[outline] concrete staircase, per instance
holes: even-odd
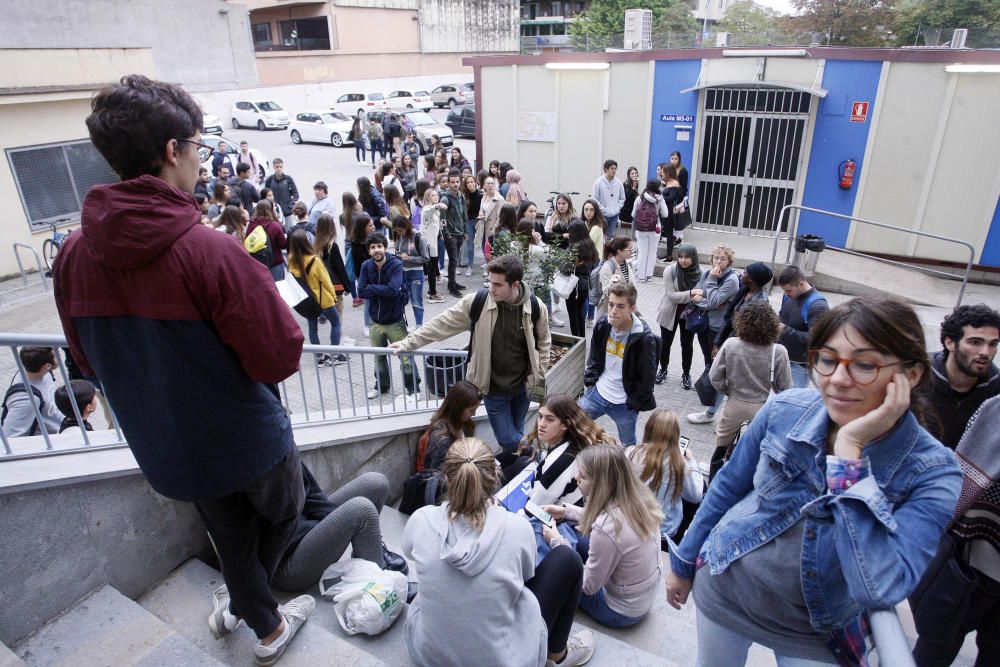
[[[135,601],[105,585],[14,648],[16,655],[0,650],[0,667],[19,665],[96,665],[191,666],[252,665],[253,634],[244,624],[220,641],[213,638],[206,623],[213,591],[224,582],[220,572],[192,558]],[[591,664],[597,667],[681,667],[695,664],[696,648],[695,611],[692,601],[680,612],[671,608],[660,595],[648,618],[633,628],[616,630],[600,626],[579,611],[576,625],[591,628],[597,636],[597,646]],[[306,623],[279,664],[288,667],[324,665],[351,667],[379,667],[411,665],[404,640],[405,611],[392,627],[378,637],[348,636],[338,625],[331,601],[320,596],[316,585],[308,592],[318,599],[315,613]],[[407,516],[388,506],[382,511],[381,522],[385,542],[398,553]],[[759,646],[752,647],[747,664],[753,667],[774,666],[773,654]],[[296,594],[276,590],[279,601],[288,600]],[[971,665],[964,654],[956,664]]]

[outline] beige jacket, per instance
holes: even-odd
[[[471,326],[470,310],[477,292],[472,291],[450,308],[427,322],[400,342],[400,351],[406,352],[418,349],[432,342],[444,340],[469,330]],[[539,380],[543,379],[548,368],[551,337],[547,312],[545,305],[539,302],[539,316],[536,326],[532,326],[530,301],[526,297],[530,292],[526,290],[522,296],[522,316],[529,357],[530,371],[525,385],[529,392]],[[473,353],[468,365],[466,377],[484,393],[489,392],[491,372],[491,357],[490,352],[493,332],[497,317],[497,307],[493,297],[488,295],[474,333]]]

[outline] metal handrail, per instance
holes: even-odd
[[[468,356],[465,350],[429,348],[396,354],[383,347],[334,346],[308,344],[303,347],[302,364],[297,372],[278,385],[282,403],[293,419],[293,426],[343,422],[402,414],[426,413],[438,408],[441,397],[430,393],[432,384],[440,391],[460,379],[459,368]],[[113,410],[105,401],[107,424],[117,433],[114,441],[109,434],[97,437],[84,431],[76,438],[46,432],[44,425],[39,430],[45,449],[38,449],[38,436],[30,436],[33,440],[23,440],[17,448],[11,446],[22,438],[9,438],[0,428],[0,439],[3,445],[0,461],[128,446]],[[379,393],[376,400],[366,397],[369,371],[385,360],[385,370],[391,386],[407,385],[407,368],[412,369],[414,382],[421,380],[416,360],[422,357],[444,357],[454,361],[445,368],[435,368],[433,378],[422,378],[422,391],[407,391],[397,396]],[[28,346],[53,348],[58,360],[62,361],[66,338],[60,335],[0,333],[0,345],[11,349],[15,367],[23,378],[28,376],[18,354],[18,348]],[[316,355],[345,355],[356,360],[345,365],[321,368],[315,362]],[[70,380],[65,363],[58,363],[64,384]],[[32,400],[32,407],[39,424],[44,424],[38,405]],[[73,411],[78,423],[83,423],[79,408],[71,401]],[[356,361],[360,361],[361,379],[356,374]]]
[[[915,662],[908,642],[895,609],[884,609],[880,610],[868,610],[872,633],[880,665],[890,665],[894,667],[915,667]]]
[[[787,211],[796,210],[800,212],[805,211],[869,225],[958,244],[964,246],[969,252],[969,257],[963,276],[956,307],[961,305],[968,282],[975,254],[975,249],[969,242],[928,232],[914,230],[875,221],[795,204],[790,204],[783,207],[779,214],[777,228],[779,232],[774,238],[771,259],[771,270],[776,272],[776,261],[778,245],[781,238],[780,230]],[[786,264],[790,261],[792,244],[797,235],[800,215],[796,215],[791,221],[785,260]],[[902,262],[880,258],[856,251],[849,251],[830,245],[831,249],[844,250],[852,254],[861,255],[885,263],[889,263],[909,268],[925,269]]]
[[[18,264],[21,277],[25,287],[29,286],[27,275],[22,262],[18,249],[26,249],[30,251],[34,257],[44,291],[48,291],[48,284],[46,280],[44,271],[42,269],[42,263],[37,251],[31,246],[21,243],[14,243],[12,247]]]

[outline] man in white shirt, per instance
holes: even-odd
[[[592,197],[598,202],[600,209],[606,220],[609,236],[616,236],[620,212],[625,200],[624,184],[616,178],[617,164],[616,160],[608,159],[603,164],[604,174],[595,181],[592,191]]]
[[[314,229],[321,214],[326,213],[336,218],[334,209],[335,205],[334,201],[328,197],[328,186],[322,181],[318,181],[314,186],[314,198],[308,208],[309,222]]]

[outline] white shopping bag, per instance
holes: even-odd
[[[408,582],[406,576],[399,572],[383,570],[373,563],[362,559],[352,558],[331,565],[325,570],[319,585],[321,596],[332,598],[335,605],[335,614],[344,631],[352,635],[362,633],[376,636],[391,626],[406,604]],[[327,589],[326,583],[332,580],[337,581]]]
[[[289,270],[283,280],[276,281],[276,286],[278,289],[279,294],[289,307],[294,309],[295,306],[307,298],[307,294],[299,284]]]

